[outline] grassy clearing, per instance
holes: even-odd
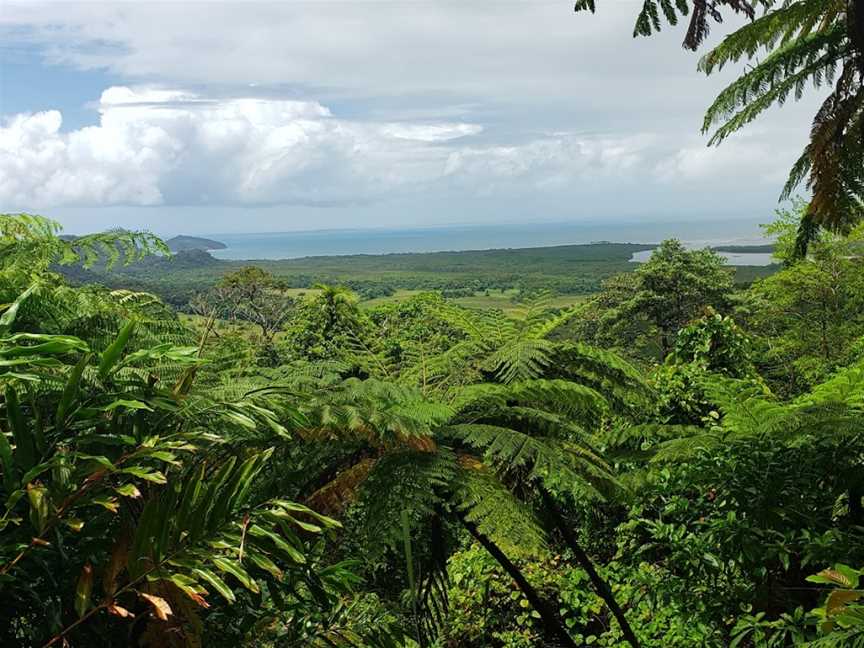
[[[449,298],[448,301],[467,308],[478,309],[498,309],[512,316],[518,316],[524,309],[524,305],[512,300],[518,291],[514,289],[509,289],[504,291],[496,290],[482,291],[466,297]],[[418,290],[397,290],[393,295],[369,300],[361,302],[361,307],[368,309],[383,304],[405,300],[424,291]],[[585,295],[559,295],[549,299],[549,307],[564,308],[581,302],[585,299]]]

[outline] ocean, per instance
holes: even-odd
[[[488,225],[393,229],[324,230],[272,233],[227,234],[213,233],[206,236],[224,243],[228,249],[211,251],[215,257],[235,260],[284,259],[314,256],[326,256],[474,250],[584,244],[601,241],[652,244],[668,238],[678,238],[691,247],[722,245],[756,245],[766,243],[756,221],[730,220],[694,222],[564,223],[547,223],[524,225]],[[770,263],[770,255],[736,255],[736,263],[762,265]]]

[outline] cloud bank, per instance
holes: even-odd
[[[523,189],[544,190],[628,172],[651,161],[646,157],[653,138],[646,136],[612,138],[553,132],[516,145],[481,145],[475,142],[485,129],[482,125],[464,122],[391,123],[340,119],[319,102],[246,98],[211,100],[182,90],[112,87],[103,93],[99,102],[99,124],[64,133],[61,113],[56,110],[12,116],[0,130],[0,200],[5,206],[25,209],[67,206],[136,205],[257,205],[290,204],[328,206],[377,201],[395,194],[428,191],[456,191],[485,194]]]
[[[364,225],[463,220],[680,213],[733,210],[770,215],[787,170],[804,144],[815,101],[771,113],[760,125],[712,150],[698,133],[703,112],[717,91],[740,71],[731,66],[710,80],[695,71],[696,57],[680,50],[681,30],[667,29],[652,39],[630,39],[638,2],[606,2],[596,16],[572,14],[572,3],[460,3],[441,0],[418,2],[194,2],[10,2],[0,11],[0,34],[8,51],[27,51],[44,68],[106,81],[92,87],[106,90],[83,119],[48,81],[38,91],[38,112],[0,116],[0,209],[108,208],[104,212],[148,219],[136,206],[249,208],[249,227],[265,207],[297,206],[280,212],[286,221],[316,207],[315,225],[363,221]],[[731,24],[712,35],[717,40]]]

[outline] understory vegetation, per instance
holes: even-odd
[[[542,292],[526,298],[519,313],[464,308],[433,291],[363,309],[348,288],[321,284],[301,298],[261,267],[241,268],[193,299],[196,316],[182,316],[151,293],[66,284],[57,269],[129,263],[165,250],[161,241],[147,234],[116,232],[66,240],[50,219],[19,214],[0,217],[0,502],[0,641],[3,645],[304,646],[718,646],[854,645],[864,640],[859,583],[864,557],[864,316],[859,229],[843,237],[823,232],[803,259],[793,255],[798,215],[784,212],[773,226],[781,270],[747,288],[737,287],[718,254],[666,241],[635,271],[611,277],[597,294],[572,307],[553,307]]]

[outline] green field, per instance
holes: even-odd
[[[478,292],[471,296],[450,298],[450,301],[461,306],[474,309],[499,309],[512,316],[518,316],[524,309],[524,305],[514,300],[518,293],[516,289],[506,289],[502,290],[491,290],[487,292]],[[378,297],[361,302],[361,307],[370,308],[387,303],[406,299],[410,297],[425,292],[420,290],[397,290],[393,295]],[[564,308],[580,302],[584,299],[584,295],[556,295],[549,300],[549,306],[555,308]],[[304,292],[301,288],[297,292]],[[307,292],[314,292],[314,289]]]

